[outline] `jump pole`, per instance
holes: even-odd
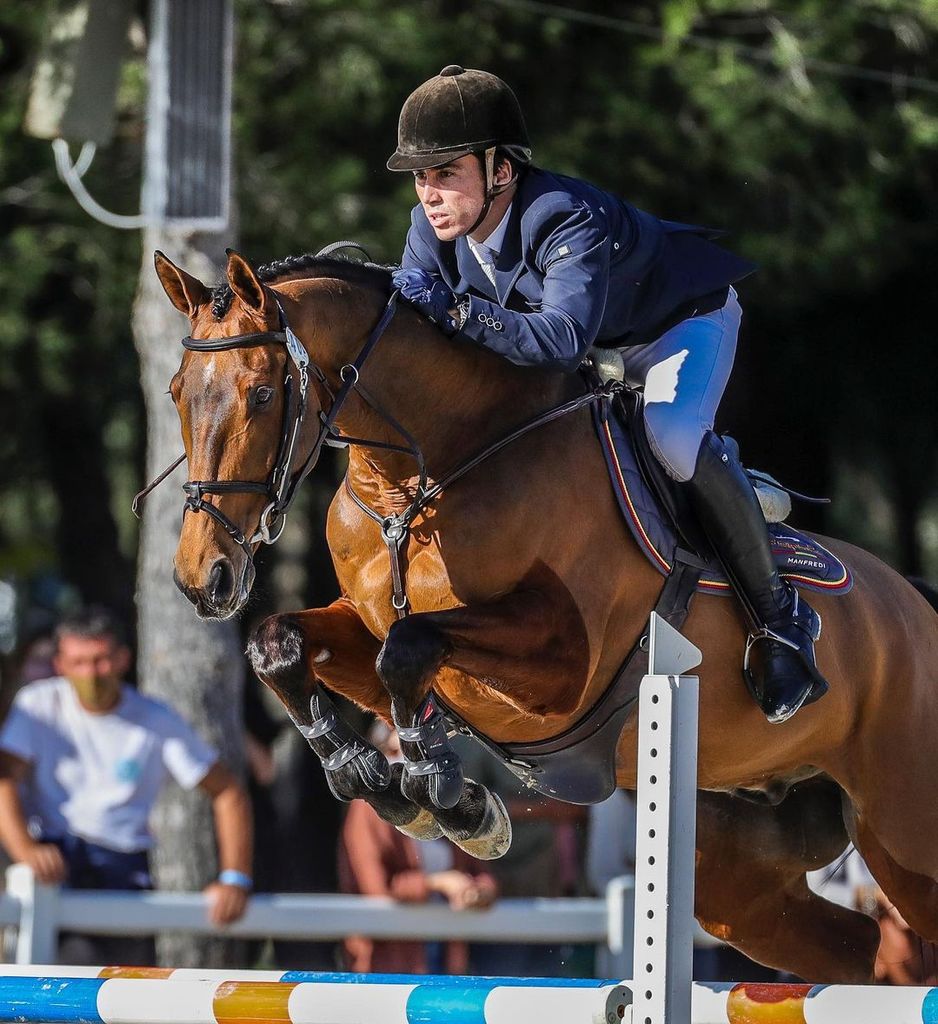
[[[571,979],[491,978],[443,976],[369,975],[274,971],[3,965],[0,969],[0,1021],[21,1024],[334,1024],[621,1024],[633,1024],[628,983]],[[938,1024],[938,988],[694,983],[692,987],[693,1024]]]
[[[360,975],[302,972],[167,970],[155,968],[124,968],[12,967],[2,966],[0,978],[0,1021],[12,1024],[289,1024],[526,1024],[616,1024],[627,1020],[630,992],[619,982],[598,980],[394,975]]]
[[[636,1024],[692,1024],[692,998],[698,715],[699,679],[683,674],[699,665],[703,657],[696,647],[655,612],[651,613],[648,641],[649,669],[640,686],[638,723],[636,851],[632,1022]]]

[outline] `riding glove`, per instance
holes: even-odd
[[[432,321],[445,333],[449,335],[455,334],[459,327],[458,321],[448,311],[456,307],[458,300],[455,294],[439,277],[419,268],[395,270],[392,274],[392,285],[400,291],[401,298],[411,304]]]

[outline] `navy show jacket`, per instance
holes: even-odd
[[[461,333],[521,365],[552,365],[569,370],[575,369],[593,343],[627,345],[651,341],[686,307],[686,315],[693,314],[693,301],[732,284],[753,271],[756,266],[710,241],[722,231],[662,220],[586,182],[531,167],[523,176],[513,200],[502,247],[495,264],[494,287],[468,247],[465,235],[447,243],[438,240],[420,205],[414,208],[401,266],[418,267],[440,276],[455,293],[470,295],[469,313]]]

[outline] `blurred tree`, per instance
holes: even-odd
[[[202,622],[173,582],[172,561],[178,539],[182,497],[178,488],[186,474],[181,466],[166,483],[149,494],[142,526],[137,582],[139,618],[138,673],[142,690],[171,704],[217,748],[228,766],[242,776],[244,759],[242,700],[246,667],[236,622]],[[134,311],[134,328],[148,413],[148,478],[153,478],[181,453],[177,412],[165,389],[179,362],[178,339],[188,332],[188,321],[170,304],[152,268],[153,249],[164,249],[196,276],[210,279],[223,259],[223,246],[231,239],[188,232],[151,229],[145,233],[145,254]],[[162,796],[154,816],[154,873],[159,888],[198,892],[216,876],[218,870],[210,803],[199,791],[185,792],[173,785]],[[160,962],[171,965],[236,966],[244,961],[244,945],[226,938],[164,933],[157,938]]]

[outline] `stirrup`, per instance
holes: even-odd
[[[805,602],[800,602],[796,591],[792,588],[793,602],[788,632],[797,636],[795,629],[805,638],[801,643],[765,625],[751,633],[747,638],[743,661],[743,675],[748,689],[770,722],[774,724],[782,723],[794,715],[801,707],[820,699],[828,691],[828,684],[817,668],[813,644],[819,639],[822,626],[820,616]],[[758,643],[766,643],[789,649],[793,654],[803,674],[802,680],[792,674],[778,682],[778,686],[766,688],[766,683],[773,680],[767,667],[761,680],[757,680],[750,664],[752,651]]]

